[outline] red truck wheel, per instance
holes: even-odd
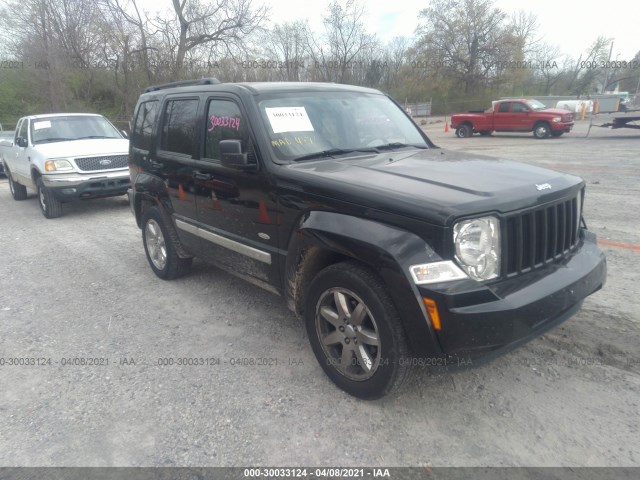
[[[551,131],[548,123],[544,122],[538,122],[534,127],[533,133],[535,138],[539,139],[543,139],[549,137]]]
[[[457,128],[455,133],[458,138],[467,138],[472,136],[473,132],[471,127],[467,124],[462,124],[464,125],[461,125]]]

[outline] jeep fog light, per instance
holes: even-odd
[[[441,261],[438,262],[416,265],[410,267],[410,271],[415,284],[420,285],[457,280],[468,278],[466,274],[457,266],[451,261]]]
[[[499,221],[496,217],[489,216],[457,222],[454,226],[455,257],[464,271],[472,278],[476,280],[488,280],[498,277],[500,272],[500,238]]]

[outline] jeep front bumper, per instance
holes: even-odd
[[[604,286],[606,278],[606,259],[596,244],[595,235],[585,230],[583,238],[577,249],[562,260],[519,276],[485,285],[470,280],[437,286],[419,287],[420,294],[437,302],[442,328],[436,332],[442,350],[446,355],[472,358],[491,357],[509,350],[541,334],[577,313],[585,298]]]

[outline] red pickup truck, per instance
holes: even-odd
[[[504,132],[532,132],[535,138],[542,139],[550,136],[559,137],[565,132],[569,132],[574,125],[574,117],[571,111],[560,109],[548,108],[542,103],[533,99],[511,99],[494,102],[493,107],[485,111],[472,111],[467,113],[453,114],[451,118],[451,127],[459,138],[471,137],[475,132],[484,135],[490,135],[493,131]]]

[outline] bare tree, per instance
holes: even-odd
[[[292,81],[300,81],[304,70],[308,41],[307,36],[309,32],[308,26],[303,21],[296,21],[277,25],[263,35],[263,47],[265,56],[267,61],[280,63],[275,69],[277,78],[281,80]]]
[[[175,49],[175,61],[172,75],[174,79],[179,78],[185,64],[185,59],[188,53],[203,45],[222,46],[229,49],[240,45],[245,38],[260,28],[266,17],[267,11],[265,7],[253,8],[252,0],[214,0],[210,1],[192,0],[171,0],[177,23],[176,35],[172,35],[167,32],[166,38],[174,43]]]
[[[511,33],[511,34],[518,42],[524,57],[534,52],[536,48],[536,46],[540,44],[541,39],[538,35],[539,26],[537,17],[533,13],[520,10],[519,12],[513,13],[507,27]]]
[[[2,21],[4,30],[12,40],[10,47],[13,53],[29,60],[28,64],[39,70],[39,75],[33,78],[33,82],[45,82],[39,87],[46,92],[48,107],[53,112],[65,107],[69,96],[91,97],[95,72],[91,67],[99,55],[101,43],[100,35],[95,26],[99,17],[95,3],[84,0],[27,0],[23,2],[9,2],[6,7],[7,16]],[[82,81],[71,82],[63,89],[64,78],[70,76],[84,77]]]
[[[546,43],[542,43],[537,45],[532,55],[534,67],[534,74],[542,80],[545,95],[550,95],[552,89],[563,77],[566,73],[566,69],[569,61],[565,56],[564,60],[560,47]]]
[[[153,77],[150,65],[150,58],[149,51],[154,49],[149,44],[149,21],[143,13],[137,3],[137,0],[100,0],[100,3],[111,18],[113,22],[117,24],[118,35],[123,36],[125,27],[122,23],[123,21],[134,27],[138,37],[139,45],[132,45],[129,53],[128,61],[134,57],[138,57],[142,60],[136,63],[141,65],[149,84],[153,82]],[[127,35],[129,39],[133,34]]]
[[[600,36],[589,47],[578,59],[575,63],[571,71],[568,89],[573,93],[579,96],[586,93],[593,93],[597,88],[598,80],[603,71],[599,66],[601,62],[606,62],[609,56],[612,39]]]
[[[492,0],[433,0],[427,9],[422,10],[418,16],[425,21],[416,31],[421,37],[418,45],[423,51],[430,62],[435,61],[446,75],[456,77],[462,85],[465,94],[473,93],[485,78],[495,72],[495,65],[510,59],[499,56],[503,51],[502,47],[505,43],[505,35],[508,31],[504,25],[506,15],[500,10],[494,7]]]
[[[355,0],[345,0],[344,5],[335,0],[329,4],[327,15],[323,18],[324,28],[323,34],[319,36],[308,35],[309,51],[315,67],[324,81],[332,81],[342,83],[347,82],[349,70],[355,65],[359,55],[376,44],[375,36],[367,32],[363,22],[364,7]]]

